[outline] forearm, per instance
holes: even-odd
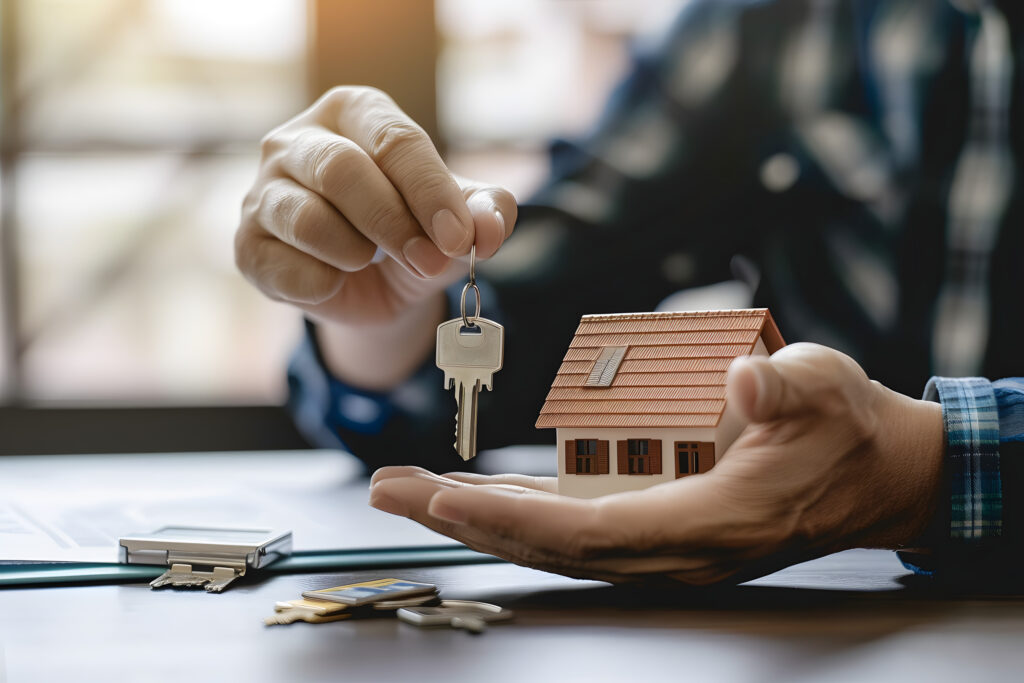
[[[442,322],[447,308],[444,293],[439,293],[419,306],[412,307],[394,320],[382,325],[320,323],[316,324],[316,335],[324,362],[330,372],[341,381],[359,389],[381,392],[389,391],[410,378],[433,352],[437,325]]]

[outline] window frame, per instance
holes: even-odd
[[[704,473],[711,469],[715,463],[715,442],[686,441],[675,441],[673,450],[675,458],[675,478],[679,478]],[[687,472],[682,471],[683,454],[685,454]],[[701,470],[701,454],[705,455],[705,468]]]
[[[566,439],[565,444],[565,463],[562,467],[562,472],[567,475],[600,475],[609,473],[608,441],[596,438],[580,438],[578,439]],[[571,472],[568,463],[571,457],[574,466]]]

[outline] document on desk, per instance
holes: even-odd
[[[451,541],[412,522],[376,511],[367,505],[368,485],[355,458],[340,451],[303,451],[45,456],[12,456],[0,458],[0,562],[117,562],[118,538],[129,533],[149,531],[167,525],[291,528],[296,551],[429,546]]]

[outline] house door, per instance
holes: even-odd
[[[676,478],[708,471],[713,467],[715,460],[715,446],[713,442],[690,442],[676,441],[675,445],[676,459]]]

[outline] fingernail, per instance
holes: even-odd
[[[371,492],[369,504],[376,509],[392,514],[405,517],[409,517],[409,512],[407,507],[398,501],[374,489]]]
[[[447,266],[449,259],[427,238],[423,236],[416,236],[406,242],[402,250],[403,254],[410,264],[424,277],[430,278],[439,275]]]
[[[464,511],[446,504],[435,495],[432,499],[428,507],[428,514],[438,519],[452,523],[459,524],[466,524],[467,517]]]
[[[443,209],[436,212],[432,219],[432,225],[434,236],[442,250],[448,253],[455,253],[465,242],[468,234],[466,229],[451,210]]]
[[[508,236],[506,223],[503,215],[501,211],[495,208],[494,214],[501,229],[503,238]]]

